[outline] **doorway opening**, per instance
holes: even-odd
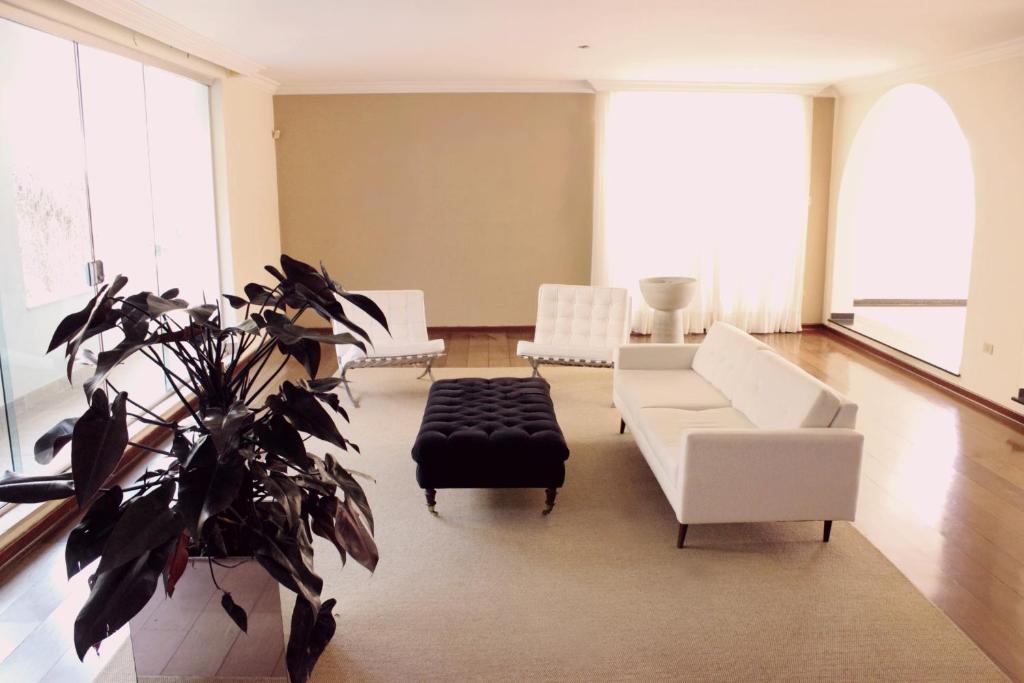
[[[953,374],[958,374],[962,358],[975,221],[975,182],[968,143],[951,108],[939,94],[924,86],[912,84],[896,87],[878,100],[858,130],[843,175],[838,203],[836,255],[832,303],[833,321]]]

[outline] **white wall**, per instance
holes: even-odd
[[[1024,307],[1021,303],[1021,267],[1024,262],[1024,94],[1024,55],[1010,59],[915,80],[939,93],[949,103],[970,145],[976,184],[976,225],[967,314],[964,354],[960,377],[940,376],[988,399],[1023,413],[1024,408],[1009,400],[1024,383],[1021,358],[1024,351]],[[839,97],[834,135],[829,242],[829,259],[824,316],[832,300],[832,268],[835,262],[837,202],[844,169],[857,130],[876,101],[897,83]],[[933,369],[906,356],[906,360],[925,371],[937,374]],[[981,350],[984,342],[994,344],[994,354],[988,355]],[[920,258],[928,258],[928,244],[920,244]]]
[[[261,83],[249,78],[235,76],[216,80],[212,90],[215,184],[218,200],[218,216],[222,290],[227,293],[241,293],[245,284],[254,281],[268,282],[273,278],[262,269],[265,264],[278,264],[281,252],[281,239],[279,222],[277,174],[275,141],[272,136],[274,128],[274,111],[273,94]]]

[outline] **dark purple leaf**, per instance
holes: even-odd
[[[349,497],[343,502],[333,497],[323,497],[317,503],[318,515],[314,517],[314,521],[319,521],[317,533],[326,538],[371,572],[373,572],[379,560],[379,553],[371,533],[363,524],[358,515],[358,508]],[[333,520],[333,531],[328,528],[324,520]]]
[[[283,510],[287,529],[295,529],[301,521],[303,499],[302,490],[292,478],[266,469],[261,466],[253,470],[266,490],[275,500]]]
[[[252,420],[252,413],[243,402],[237,401],[230,406],[226,414],[221,408],[210,408],[202,420],[204,426],[212,437],[218,453],[222,455],[237,448],[239,432]]]
[[[343,299],[356,306],[372,318],[386,330],[390,332],[385,314],[375,302],[370,298],[364,295],[351,292],[344,291],[339,293]]]
[[[339,432],[333,420],[312,393],[287,381],[281,387],[282,395],[272,395],[266,398],[266,404],[277,414],[287,417],[296,429],[346,449],[346,441]]]
[[[179,481],[178,502],[175,508],[181,515],[187,528],[194,537],[200,537],[206,521],[227,509],[238,495],[246,473],[241,454],[234,452],[219,460],[212,437],[204,437],[194,448],[186,463],[182,468]]]
[[[263,449],[282,458],[299,469],[308,470],[314,466],[313,461],[307,455],[303,440],[297,429],[293,426],[279,414],[275,414],[268,421],[257,424],[253,431],[253,437],[257,444]]]
[[[128,501],[104,547],[98,571],[102,574],[134,560],[150,550],[167,542],[180,534],[184,526],[184,522],[179,512],[170,507],[176,486],[172,481],[165,481],[147,494],[138,496]]]
[[[247,300],[237,296],[229,294],[223,294],[222,296],[226,299],[231,307],[235,309],[240,309],[244,307],[250,303]]]
[[[357,339],[352,335],[347,333],[336,334],[329,331],[303,327],[293,324],[288,317],[272,311],[265,311],[264,316],[268,333],[280,342],[286,345],[292,345],[304,339],[313,340],[319,342],[333,344],[349,344],[354,345],[361,349],[365,350],[365,344]]]
[[[133,342],[126,339],[114,347],[98,354],[96,362],[96,370],[93,376],[85,382],[84,387],[87,396],[91,396],[96,391],[101,388],[106,378],[118,365],[147,344]]]
[[[324,457],[324,466],[325,472],[338,486],[345,494],[347,498],[351,498],[356,506],[366,519],[371,533],[374,531],[374,523],[371,509],[364,490],[354,477],[329,454]]]
[[[341,384],[341,379],[338,377],[327,377],[323,378],[306,380],[306,384],[309,389],[314,392],[326,392],[332,390]]]
[[[67,342],[66,354],[68,359],[67,366],[67,379],[71,381],[73,367],[82,344],[87,338],[112,327],[111,308],[113,304],[112,298],[122,289],[127,282],[127,278],[119,274],[111,284],[100,289],[95,298],[95,303],[90,311],[88,319],[83,329],[73,335]]]
[[[89,300],[84,308],[67,316],[60,322],[55,330],[48,347],[46,353],[49,353],[59,346],[66,343],[83,331],[88,323],[91,313],[99,295],[98,294]]]
[[[120,487],[115,485],[98,497],[93,503],[82,519],[71,532],[66,543],[65,558],[68,578],[72,577],[95,560],[100,557],[105,544],[120,516],[123,493]]]
[[[275,307],[279,305],[281,301],[281,297],[273,292],[273,290],[263,285],[256,283],[248,283],[244,288],[244,292],[249,299],[250,303],[256,306],[264,306]]]
[[[319,368],[321,357],[321,345],[316,341],[309,339],[303,339],[298,342],[290,345],[288,345],[278,342],[278,350],[283,354],[291,354],[304,368],[310,378],[315,377]]]
[[[108,405],[108,397],[102,389],[93,393],[90,406],[77,422],[73,428],[71,458],[75,493],[81,508],[85,506],[108,479],[121,459],[128,442],[126,414],[126,394],[122,392],[115,399],[112,405]]]
[[[269,264],[263,267],[267,272],[271,274],[280,282],[286,279],[284,275],[274,266]]]
[[[75,491],[70,474],[43,476],[22,476],[10,472],[6,472],[0,480],[0,502],[9,503],[35,503],[68,498],[74,495]]]
[[[36,462],[43,465],[48,464],[63,447],[71,441],[74,426],[78,420],[78,417],[64,419],[41,436],[35,443],[34,452]]]
[[[181,310],[188,307],[188,303],[182,299],[166,299],[155,294],[149,293],[146,298],[145,303],[145,307],[151,316],[157,316],[177,310]]]
[[[77,616],[74,627],[74,641],[77,654],[82,661],[88,649],[97,644],[129,622],[148,602],[154,593],[162,570],[176,542],[172,540],[157,548],[148,551],[133,561],[122,565],[108,572],[98,573],[92,578],[90,594]]]
[[[224,592],[222,596],[221,603],[222,607],[232,620],[243,632],[247,632],[247,615],[244,609],[237,605],[233,600],[230,593]]]
[[[300,595],[297,599],[292,613],[290,634],[286,652],[286,661],[290,682],[295,683],[307,683],[317,662],[336,630],[336,623],[332,611],[336,603],[333,598],[323,602],[317,610]]]
[[[200,325],[206,324],[217,310],[216,304],[203,304],[187,308],[186,312],[190,317],[193,323]]]
[[[258,562],[280,583],[287,589],[299,594],[318,607],[320,603],[320,595],[323,585],[323,580],[312,571],[312,549],[305,528],[300,525],[294,534],[285,534],[278,530],[273,535],[263,534],[262,541],[254,554]]]

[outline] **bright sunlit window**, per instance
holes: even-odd
[[[798,95],[688,92],[617,92],[607,94],[603,103],[599,197],[600,227],[595,238],[595,278],[633,290],[634,330],[650,331],[650,313],[638,291],[637,283],[642,277],[672,275],[697,277],[701,293],[686,312],[686,332],[700,332],[718,319],[753,332],[799,331],[809,180],[809,99]]]
[[[934,90],[915,84],[895,88],[876,102],[858,131],[843,175],[838,208],[837,291],[832,310],[854,312],[854,329],[947,370],[957,373],[961,359],[975,219],[974,179],[968,143],[949,105]]]

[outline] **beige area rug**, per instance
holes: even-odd
[[[542,517],[542,490],[439,490],[437,518],[428,514],[409,451],[419,425],[428,387],[414,369],[366,369],[354,373],[355,387],[364,397],[348,431],[364,451],[344,461],[377,479],[367,489],[377,522],[381,561],[374,576],[354,564],[343,569],[328,543],[317,541],[317,568],[326,580],[324,595],[338,597],[338,631],[315,672],[316,681],[621,681],[644,680],[751,681],[767,680],[902,681],[1005,681],[995,665],[848,523],[836,524],[830,545],[820,543],[821,523],[692,526],[684,550],[675,549],[676,519],[629,433],[618,435],[618,413],[610,407],[611,371],[555,367],[544,371],[552,387],[558,418],[571,449],[566,483],[550,516]],[[525,376],[528,368],[440,369],[437,376]],[[134,681],[127,647],[100,680]]]

